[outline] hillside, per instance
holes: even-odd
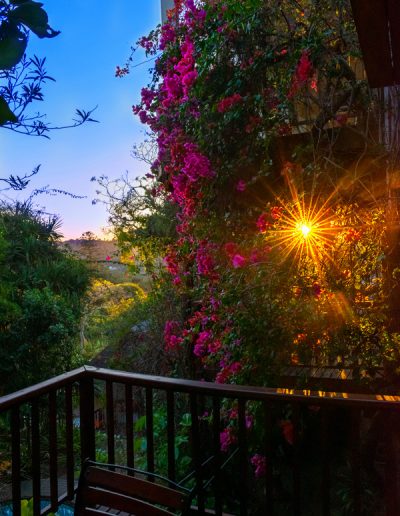
[[[99,240],[94,240],[70,239],[62,243],[83,258],[92,261],[101,262],[106,261],[109,256],[112,262],[119,261],[119,252],[115,241]]]

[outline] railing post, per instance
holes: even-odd
[[[106,381],[106,407],[107,429],[107,447],[108,463],[115,464],[115,436],[114,405],[113,383],[110,381]]]
[[[73,388],[72,384],[68,384],[65,389],[65,417],[66,439],[66,451],[67,483],[67,488],[68,498],[72,500],[74,497],[74,446],[73,431],[74,433],[73,424]]]
[[[130,384],[125,384],[125,393],[126,411],[125,415],[126,433],[126,443],[127,465],[129,467],[134,468],[135,464],[134,451],[134,442],[133,419],[133,410],[132,387]]]
[[[57,434],[57,390],[52,390],[49,394],[49,437],[50,469],[50,484],[51,506],[52,511],[56,511],[58,504],[58,457]]]
[[[385,497],[386,501],[385,514],[387,516],[395,516],[399,514],[398,500],[399,496],[397,488],[398,479],[397,462],[397,452],[394,438],[396,430],[394,426],[396,421],[395,415],[390,411],[385,412],[387,424],[385,431],[385,481],[384,485],[385,489]]]
[[[247,443],[246,420],[246,400],[240,398],[238,402],[238,436],[239,452],[240,472],[241,476],[240,489],[240,516],[247,516],[248,512],[248,501],[249,489],[248,468]]]
[[[173,391],[167,390],[167,435],[168,457],[168,476],[171,480],[176,481],[175,455],[175,416],[174,395]]]
[[[196,485],[198,510],[199,514],[204,514],[204,497],[201,464],[201,448],[199,426],[197,395],[194,393],[190,393],[191,430],[192,450]]]
[[[266,463],[265,480],[265,514],[269,516],[273,516],[273,506],[274,502],[273,495],[273,476],[272,472],[273,464],[273,448],[272,443],[273,421],[273,405],[265,400],[264,405],[264,424],[265,428],[264,445],[264,451]]]
[[[354,505],[353,512],[354,516],[359,516],[361,513],[361,463],[360,440],[360,409],[357,407],[352,410],[351,417],[351,463],[352,473],[353,491]]]
[[[81,452],[81,461],[83,462],[87,458],[95,460],[95,439],[94,416],[94,384],[93,379],[86,373],[80,380],[79,386],[80,394],[80,430]]]
[[[330,508],[331,504],[330,497],[330,465],[331,461],[329,433],[329,423],[328,418],[330,413],[328,408],[325,407],[320,410],[321,418],[321,442],[322,448],[321,452],[322,466],[321,484],[322,506],[322,512],[323,516],[330,516],[331,512]]]
[[[153,401],[153,392],[152,388],[146,388],[146,444],[147,466],[147,471],[153,473],[154,471],[154,440]]]
[[[20,440],[21,436],[20,427],[20,406],[18,405],[13,408],[11,414],[11,433],[12,455],[12,486],[13,508],[13,514],[16,516],[20,516],[21,512],[21,471]]]
[[[293,454],[293,514],[297,516],[301,514],[301,471],[300,473],[301,466],[299,434],[300,428],[300,408],[299,404],[294,404],[293,407],[293,437],[294,441],[293,445],[294,449]]]
[[[221,407],[221,402],[219,397],[215,396],[213,398],[213,436],[214,458],[214,477],[215,475],[214,483],[215,505],[215,512],[216,516],[222,516],[222,506],[221,491],[222,486],[221,471],[220,472],[221,464],[221,441],[220,443],[221,421],[220,413]]]
[[[32,427],[31,436],[32,464],[32,483],[33,505],[33,512],[34,516],[40,515],[41,508],[40,504],[41,496],[41,463],[40,440],[40,420],[39,399],[35,397],[32,401],[31,410],[31,423]]]

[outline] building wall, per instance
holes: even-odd
[[[174,0],[161,0],[161,14],[162,22],[164,23],[166,20],[166,14],[168,10],[173,8],[174,6]]]

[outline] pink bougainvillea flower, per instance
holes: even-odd
[[[236,185],[236,190],[239,192],[244,192],[246,189],[247,185],[245,181],[240,179]]]
[[[213,354],[218,353],[220,350],[222,346],[222,344],[220,340],[215,340],[211,342],[210,342],[208,346],[208,353]]]
[[[210,330],[205,330],[201,332],[200,332],[196,341],[193,352],[196,356],[200,357],[207,353],[207,346],[209,342],[212,338],[212,334]]]
[[[164,331],[164,335],[165,347],[167,351],[175,349],[180,345],[183,341],[182,337],[177,336],[176,334],[179,330],[179,323],[176,321],[172,321],[168,320],[165,324]]]
[[[262,257],[258,249],[253,249],[251,252],[249,260],[253,264],[260,263],[258,262],[262,261]]]
[[[179,276],[175,276],[173,279],[173,284],[176,286],[180,285],[182,282],[181,278]]]
[[[208,276],[213,276],[214,274],[215,262],[213,257],[211,253],[212,253],[213,246],[205,241],[201,241],[198,249],[196,255],[197,270],[199,275]]]
[[[230,378],[235,375],[239,373],[242,369],[242,364],[238,361],[232,362],[234,363],[229,364],[228,361],[231,358],[229,353],[226,353],[224,358],[220,362],[220,367],[222,367],[221,371],[217,374],[215,382],[220,383],[227,383]]]
[[[150,108],[151,104],[156,97],[156,93],[152,90],[148,88],[142,88],[141,93],[141,97],[143,105],[148,109]]]
[[[177,276],[179,272],[179,268],[177,262],[177,258],[175,254],[176,253],[170,252],[170,254],[167,254],[164,258],[164,262],[166,267],[168,271],[171,275]]]
[[[247,429],[251,429],[252,428],[254,423],[254,419],[253,416],[249,415],[246,415],[245,418],[245,425]]]
[[[262,213],[258,218],[256,224],[256,225],[258,229],[261,233],[264,233],[270,228],[271,224],[268,219],[268,215],[266,213]]]
[[[123,77],[129,73],[129,71],[127,67],[120,68],[119,66],[116,66],[115,77],[121,78],[122,77]]]
[[[111,261],[111,256],[107,255],[106,257],[106,261]]]
[[[159,46],[160,50],[164,50],[168,44],[169,43],[174,41],[176,37],[176,33],[174,28],[171,24],[167,23],[162,26],[161,31],[160,43]]]
[[[254,473],[256,478],[259,478],[265,476],[266,472],[266,458],[264,455],[258,454],[254,454],[250,461],[252,465],[254,468]]]
[[[313,76],[314,70],[313,65],[310,58],[310,51],[306,49],[302,53],[296,68],[291,87],[287,97],[291,98],[305,85],[308,83],[309,79]]]
[[[304,84],[308,80],[312,74],[313,70],[313,65],[310,59],[310,51],[305,49],[302,53],[296,69],[296,77],[300,84]]]
[[[241,102],[242,102],[243,98],[240,94],[237,93],[233,95],[225,98],[220,101],[217,106],[217,111],[220,113],[224,113],[228,111],[235,105]]]
[[[230,370],[232,374],[236,374],[240,372],[242,368],[242,366],[240,362],[236,361],[237,362],[233,362],[230,367]]]
[[[232,258],[232,264],[235,269],[244,267],[246,264],[246,258],[243,256],[239,254],[235,254]]]
[[[221,451],[226,452],[229,450],[229,447],[237,442],[237,439],[233,432],[233,429],[230,427],[225,428],[220,434],[220,439]]]

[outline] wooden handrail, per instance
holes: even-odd
[[[128,383],[132,385],[184,393],[194,393],[211,396],[216,395],[220,397],[254,400],[284,401],[311,404],[318,404],[340,405],[344,402],[349,406],[384,408],[393,407],[400,403],[400,396],[395,395],[365,394],[353,394],[349,393],[302,390],[248,386],[215,383],[145,375],[88,366],[84,366],[85,371],[95,379],[104,380],[120,383]]]
[[[0,412],[8,409],[13,406],[23,403],[32,399],[48,393],[50,391],[75,382],[81,379],[86,373],[85,367],[81,367],[66,373],[64,373],[55,377],[37,384],[25,388],[10,394],[0,397]]]
[[[400,396],[383,394],[358,394],[339,392],[313,391],[306,389],[300,390],[281,388],[272,388],[213,383],[209,382],[146,375],[89,366],[79,368],[32,386],[4,396],[0,398],[0,411],[4,411],[16,405],[48,393],[50,391],[78,381],[85,377],[131,385],[184,393],[196,393],[202,395],[207,395],[250,400],[284,400],[309,404],[314,403],[320,405],[340,405],[344,403],[349,406],[384,408],[393,407],[400,404]]]

